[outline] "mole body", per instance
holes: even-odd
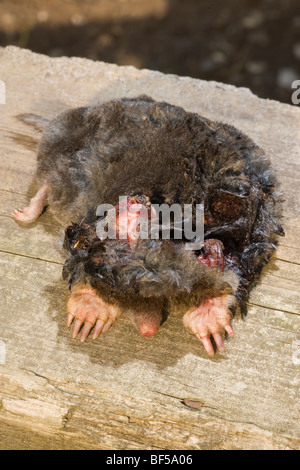
[[[67,304],[67,326],[73,324],[72,335],[84,341],[92,330],[93,339],[105,332],[124,311],[130,312],[138,329],[143,336],[154,335],[169,311],[181,311],[184,325],[200,339],[209,355],[214,356],[213,338],[216,347],[223,352],[224,346],[222,335],[225,330],[232,337],[231,318],[238,304],[244,314],[250,290],[258,280],[262,267],[267,263],[276,247],[278,235],[284,234],[280,222],[281,198],[277,190],[277,182],[268,159],[250,138],[230,125],[212,121],[167,103],[159,103],[145,96],[132,99],[119,99],[94,106],[69,110],[48,123],[42,121],[44,129],[38,152],[38,165],[35,178],[37,190],[36,195],[24,209],[15,211],[15,220],[30,223],[38,217],[46,205],[65,229],[65,245],[68,255],[63,271],[63,277],[69,282],[70,292]],[[135,223],[139,213],[134,208],[145,208],[150,219],[155,204],[204,205],[204,245],[194,250],[187,250],[184,241],[176,238],[137,238]],[[116,209],[115,225],[117,237],[102,239],[97,236],[97,225],[100,219],[96,209],[102,204],[109,204]],[[119,202],[120,196],[126,196],[127,211],[125,217]]]

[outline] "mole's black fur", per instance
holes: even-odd
[[[150,301],[163,303],[166,299],[183,302],[189,305],[197,303],[200,299],[217,296],[221,293],[233,293],[244,307],[251,288],[257,280],[263,266],[267,263],[276,247],[278,235],[284,235],[280,223],[281,197],[277,190],[277,182],[266,155],[252,140],[232,126],[210,120],[166,103],[159,103],[145,96],[134,99],[118,99],[100,105],[75,109],[63,113],[46,126],[39,148],[36,181],[39,187],[46,179],[51,189],[48,199],[49,208],[66,229],[65,242],[69,255],[62,273],[69,283],[88,282],[105,296],[121,303]],[[218,239],[223,243],[224,270],[208,267],[199,262],[195,253],[185,250],[183,243],[166,240],[140,240],[133,251],[122,240],[107,240],[102,242],[97,238],[95,230],[97,206],[102,203],[117,204],[119,196],[133,196],[139,194],[147,195],[152,203],[205,204],[205,239]]]

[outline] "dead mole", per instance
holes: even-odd
[[[210,357],[214,355],[214,342],[217,349],[224,351],[223,333],[233,336],[231,319],[237,306],[246,314],[246,304],[251,289],[257,281],[263,268],[276,248],[278,236],[284,234],[280,223],[282,197],[278,191],[277,181],[267,156],[251,139],[231,125],[213,121],[165,102],[157,102],[145,95],[134,98],[115,99],[98,105],[68,110],[50,122],[32,115],[21,115],[21,119],[43,130],[37,157],[38,164],[35,178],[36,194],[25,209],[15,211],[14,216],[17,221],[29,223],[37,219],[46,205],[65,230],[65,247],[68,256],[63,269],[63,277],[68,281],[70,291],[67,302],[67,327],[73,324],[72,335],[84,341],[91,331],[94,339],[108,330],[114,321],[125,311],[130,311],[140,333],[145,337],[155,334],[169,311],[182,312],[184,325],[200,339]],[[143,208],[147,219],[157,215],[151,206],[163,204],[194,207],[200,203],[204,208],[204,243],[194,249],[186,249],[186,239],[175,236],[174,225],[168,238],[161,236],[161,222],[155,217],[160,236],[153,238],[139,237],[137,220]],[[116,238],[100,238],[97,229],[105,217],[96,211],[101,204],[108,204],[115,209],[114,225]],[[125,196],[124,202],[120,202],[120,196]]]

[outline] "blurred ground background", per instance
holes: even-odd
[[[209,80],[214,80],[249,88],[260,97],[274,99],[291,104],[291,83],[300,77],[300,0],[47,0],[0,0],[0,46],[15,45],[52,56],[77,56],[124,65],[128,65]]]

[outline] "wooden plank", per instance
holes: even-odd
[[[299,179],[300,113],[296,107],[259,99],[246,90],[213,83],[77,59],[52,59],[12,47],[0,50],[1,77],[7,85],[7,105],[1,107],[0,136],[0,300],[0,448],[69,449],[300,449],[299,409],[300,361],[300,274],[299,249],[300,207],[297,183]],[[235,338],[227,342],[225,354],[218,353],[213,360],[207,358],[199,341],[184,329],[179,315],[171,315],[154,337],[142,338],[125,315],[108,332],[96,341],[89,339],[83,344],[73,340],[65,326],[65,301],[67,287],[60,277],[64,258],[58,247],[60,228],[47,212],[29,228],[16,223],[11,217],[12,209],[26,203],[36,163],[35,148],[36,132],[13,118],[20,112],[35,112],[51,118],[67,107],[120,96],[134,96],[143,93],[171,102],[214,119],[222,119],[249,133],[263,147],[280,170],[279,175],[286,198],[284,216],[286,235],[251,296],[247,321],[234,319]],[[199,403],[198,409],[188,407],[182,402],[190,397]]]
[[[65,259],[62,253],[63,235],[62,229],[54,221],[51,225],[51,219],[44,213],[38,221],[27,226],[18,225],[11,216],[0,216],[0,251],[31,257],[48,260],[50,262],[63,263]],[[18,200],[25,199],[18,196]],[[10,236],[14,233],[14,237]]]
[[[267,432],[250,423],[227,422],[213,417],[207,407],[201,412],[185,409],[178,399],[173,399],[157,394],[155,402],[114,392],[108,391],[86,384],[70,382],[59,382],[55,378],[39,376],[28,371],[22,375],[0,375],[1,385],[5,387],[5,395],[12,397],[3,400],[1,412],[2,424],[0,434],[12,436],[12,442],[6,442],[9,447],[15,443],[17,448],[26,448],[29,441],[29,448],[64,449],[144,449],[238,449],[243,448],[280,449],[296,449],[298,445],[297,439],[291,439],[275,433]],[[20,444],[20,437],[16,434],[16,430],[22,431],[23,442]],[[38,417],[40,429],[35,425]],[[36,435],[33,437],[33,427]],[[161,413],[162,406],[165,411]]]

